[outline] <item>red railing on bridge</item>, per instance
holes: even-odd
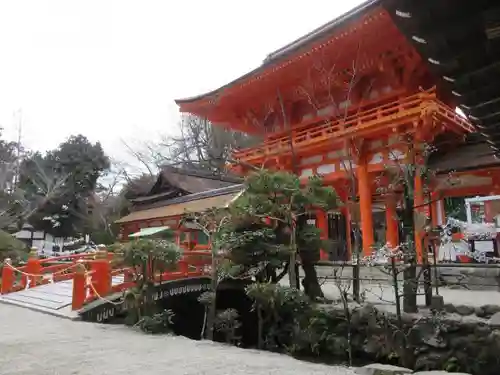
[[[1,293],[6,294],[54,282],[58,282],[66,280],[73,280],[72,310],[80,310],[85,304],[100,298],[104,299],[111,294],[121,292],[135,286],[134,271],[129,267],[125,267],[121,258],[121,254],[98,251],[100,252],[61,256],[44,259],[40,259],[34,254],[30,257],[25,265],[21,267],[14,267],[7,259],[2,270],[2,278]],[[207,251],[184,251],[182,257],[175,270],[155,274],[149,281],[158,282],[201,276],[207,273],[206,266],[211,265],[211,253]],[[113,283],[113,277],[123,275],[123,282]]]

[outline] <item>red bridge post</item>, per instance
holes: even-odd
[[[11,259],[7,257],[4,261],[4,263],[2,271],[1,294],[6,294],[12,291],[12,289],[14,281],[14,270],[9,266],[11,263]]]
[[[32,248],[27,261],[26,266],[26,273],[32,275],[40,275],[42,270],[42,266],[38,257],[37,250],[36,248]],[[30,288],[36,286],[38,281],[39,277],[35,276],[28,276],[26,282],[28,282]]]
[[[72,306],[72,310],[78,310],[82,308],[84,304],[86,297],[86,269],[83,261],[79,260],[77,264],[73,279],[73,283]]]
[[[183,259],[178,262],[178,267],[179,271],[183,274],[183,276],[187,277],[189,273],[189,264],[187,260]]]
[[[92,263],[92,283],[94,287],[96,292],[102,297],[106,296],[110,292],[112,284],[111,267],[110,261],[108,259],[107,252],[103,251],[97,254],[97,258]]]

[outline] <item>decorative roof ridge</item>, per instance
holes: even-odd
[[[170,190],[165,192],[156,194],[143,196],[135,198],[129,199],[130,202],[135,203],[145,202],[151,200],[164,197],[169,196],[173,194],[178,193],[174,190]]]
[[[178,197],[164,201],[153,203],[146,207],[142,207],[136,211],[142,211],[150,209],[164,207],[176,204],[184,203],[197,200],[205,199],[227,194],[236,193],[240,191],[244,188],[244,184],[237,184],[225,187],[206,191],[197,193],[190,194]]]
[[[176,174],[188,176],[208,179],[221,181],[226,182],[241,183],[242,179],[236,176],[224,175],[216,174],[212,172],[187,168],[182,168],[176,167],[169,165],[162,165],[160,168],[160,172],[174,173]]]
[[[266,66],[280,59],[288,57],[292,53],[309,44],[314,43],[344,22],[364,11],[370,7],[376,5],[382,1],[380,0],[367,0],[349,11],[324,24],[301,37],[274,51],[268,54],[261,65]]]

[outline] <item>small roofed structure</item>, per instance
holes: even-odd
[[[186,195],[205,192],[211,190],[228,187],[242,182],[242,178],[230,175],[219,175],[206,171],[178,168],[170,166],[163,166],[159,173],[156,181],[147,193],[136,197],[130,200],[133,206],[133,211],[162,206],[165,201]]]
[[[166,166],[159,173],[156,182],[147,194],[130,200],[132,204],[131,213],[119,219],[116,223],[120,225],[120,240],[143,237],[142,235],[159,231],[167,227],[175,231],[178,243],[182,243],[191,248],[203,249],[208,248],[208,239],[205,234],[195,228],[188,228],[180,225],[182,217],[187,214],[226,206],[240,193],[243,187],[241,178],[228,175],[224,176],[217,175],[204,171],[197,171]]]

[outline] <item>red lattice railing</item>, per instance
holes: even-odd
[[[385,131],[389,128],[397,128],[403,125],[412,125],[421,118],[423,113],[429,113],[433,119],[441,123],[452,131],[469,133],[475,130],[470,122],[456,113],[448,106],[436,99],[435,92],[431,90],[395,100],[389,103],[353,114],[344,118],[343,117],[328,121],[313,119],[291,131],[291,136],[293,147],[296,152],[329,143],[334,139],[339,140],[345,139],[353,136],[360,137],[368,136]],[[237,151],[233,154],[235,159],[250,164],[261,163],[270,157],[285,155],[291,152],[290,133],[283,133],[272,137],[258,146]]]

